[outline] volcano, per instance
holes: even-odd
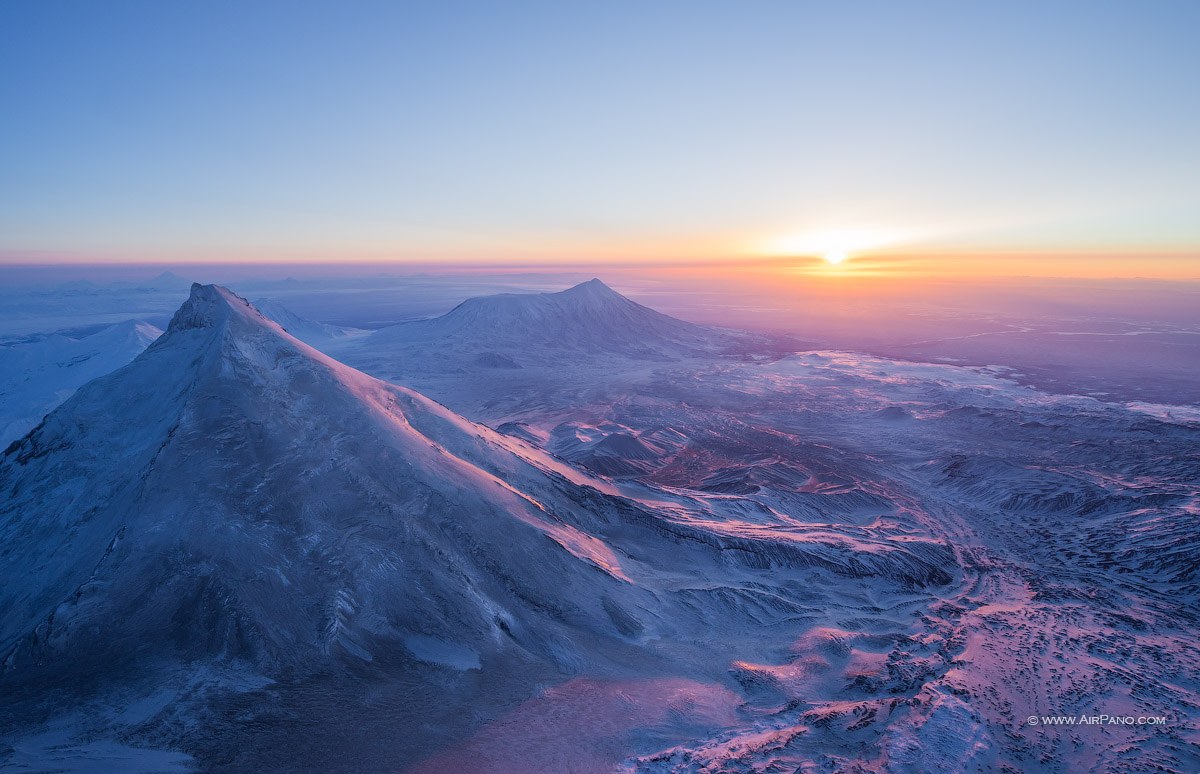
[[[111,737],[192,754],[202,765],[237,769],[378,767],[418,760],[538,690],[579,675],[647,679],[682,673],[716,682],[747,645],[747,627],[771,632],[795,626],[814,599],[815,578],[904,589],[948,583],[954,559],[944,544],[913,537],[814,535],[716,516],[704,498],[617,483],[582,473],[522,440],[476,425],[417,392],[369,377],[310,348],[227,289],[196,285],[163,334],[129,365],[85,385],[24,438],[9,445],[0,463],[0,655],[8,725],[31,729],[70,726],[86,739]],[[681,739],[699,722],[685,706],[668,716]],[[298,711],[307,731],[287,720]]]

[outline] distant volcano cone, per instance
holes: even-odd
[[[468,299],[441,317],[391,326],[372,334],[369,347],[394,345],[441,346],[460,352],[498,352],[525,364],[552,361],[572,356],[613,354],[652,359],[686,356],[715,351],[728,344],[721,332],[662,314],[626,298],[596,278],[557,293],[493,295]]]

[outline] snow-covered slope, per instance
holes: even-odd
[[[905,513],[954,546],[963,581],[934,589],[919,608],[920,632],[901,632],[866,616],[829,615],[778,657],[732,665],[747,702],[746,727],[631,758],[621,770],[644,772],[775,771],[1200,771],[1200,749],[1191,743],[1200,713],[1200,660],[1193,642],[1200,623],[1200,425],[1189,408],[1122,405],[1088,397],[1052,395],[1015,383],[1004,369],[913,363],[840,352],[811,352],[766,363],[722,363],[611,382],[594,405],[530,402],[520,421],[499,428],[595,470],[614,471],[628,487],[636,480],[701,494],[744,535],[746,522],[795,525],[809,537],[819,530],[870,535]],[[1118,720],[1051,727],[1041,717],[1090,718],[1103,713]],[[1146,717],[1162,717],[1163,725],[1137,724]]]
[[[30,430],[50,411],[65,400],[82,384],[127,364],[162,333],[158,328],[141,321],[131,320],[110,326],[84,338],[76,338],[55,334],[33,342],[0,348],[0,446],[6,445]]]
[[[3,544],[23,549],[5,556],[5,577],[23,579],[0,590],[0,646],[12,667],[53,657],[115,657],[95,640],[94,626],[110,632],[100,642],[161,638],[166,633],[207,656],[230,651],[269,664],[305,662],[336,648],[369,662],[374,641],[443,636],[475,661],[497,634],[502,610],[520,606],[520,589],[546,607],[563,594],[572,604],[629,586],[621,562],[609,548],[574,526],[579,507],[562,492],[585,499],[585,491],[562,477],[553,461],[535,453],[531,461],[509,450],[507,441],[456,417],[427,399],[350,370],[293,339],[239,298],[212,286],[197,288],[159,341],[128,367],[88,385],[6,454]],[[476,546],[489,546],[486,564],[512,568],[501,584],[473,554]],[[592,589],[586,593],[563,582],[573,577]],[[455,567],[452,577],[432,578],[445,566]],[[209,604],[216,619],[198,615]],[[458,539],[441,539],[452,525]]]
[[[549,683],[575,675],[666,676],[682,670],[715,690],[734,656],[759,657],[802,627],[809,610],[853,606],[952,583],[957,573],[952,551],[911,523],[880,521],[873,531],[803,530],[746,502],[739,522],[737,500],[638,487],[624,490],[584,474],[522,441],[474,424],[415,392],[371,378],[316,352],[222,287],[196,285],[163,336],[128,366],[88,384],[3,455],[0,470],[0,653],[4,670],[0,684],[24,727],[97,703],[120,711],[89,710],[88,740],[112,734],[195,753],[206,764],[258,769],[281,758],[318,767],[385,767],[413,761]],[[333,717],[354,727],[317,737],[296,731],[285,708],[300,704],[306,724]],[[696,731],[699,715],[682,705],[655,739],[680,741]],[[241,744],[248,712],[255,743]],[[438,718],[422,735],[410,731]]]
[[[368,331],[313,321],[300,316],[278,301],[266,298],[262,298],[253,302],[253,306],[266,317],[279,325],[291,335],[317,349],[321,350],[344,343],[349,339],[366,335]]]

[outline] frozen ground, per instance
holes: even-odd
[[[1194,771],[1200,768],[1200,658],[1196,646],[1200,518],[1200,429],[1193,406],[1056,394],[1019,383],[1010,368],[910,362],[824,349],[786,355],[774,337],[745,336],[648,317],[594,288],[576,305],[532,301],[545,330],[562,333],[550,358],[538,332],[495,322],[530,312],[485,305],[468,326],[433,321],[386,334],[309,337],[340,359],[419,391],[387,386],[315,352],[229,294],[201,288],[158,342],[132,365],[88,386],[4,457],[1,561],[8,583],[0,594],[6,766],[80,768],[106,754],[146,768],[474,771]],[[1045,726],[1028,716],[1164,716],[1163,725]]]
[[[1197,754],[1197,552],[1200,548],[1200,423],[1151,419],[1141,408],[1043,394],[987,370],[897,362],[825,351],[764,364],[740,364],[639,379],[615,404],[600,398],[593,409],[505,417],[507,425],[584,466],[611,471],[624,461],[623,479],[737,497],[762,505],[747,531],[767,520],[773,529],[879,535],[896,513],[918,516],[930,532],[954,546],[962,580],[952,593],[927,596],[914,630],[834,617],[824,635],[801,638],[783,659],[730,667],[747,685],[748,706],[763,701],[767,715],[739,731],[626,762],[631,769],[739,770],[774,764],[784,771],[814,763],[817,769],[978,770],[1189,770],[1200,764]],[[1167,716],[1167,727],[1062,729],[1027,725],[1030,715]],[[640,439],[642,444],[593,450],[610,437]]]

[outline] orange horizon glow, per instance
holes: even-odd
[[[1200,250],[1157,251],[1011,250],[861,250],[832,248],[825,250],[783,255],[664,251],[651,249],[622,251],[562,250],[551,253],[503,251],[487,257],[468,254],[411,254],[399,251],[315,251],[293,250],[249,251],[168,251],[145,253],[99,253],[68,251],[18,251],[0,254],[0,266],[140,265],[169,267],[176,265],[350,266],[416,268],[451,271],[476,269],[502,271],[530,269],[540,271],[611,267],[615,269],[660,268],[692,273],[740,271],[752,274],[783,273],[816,279],[859,280],[941,279],[1007,277],[1200,281]],[[843,259],[831,262],[827,256],[838,251]]]

